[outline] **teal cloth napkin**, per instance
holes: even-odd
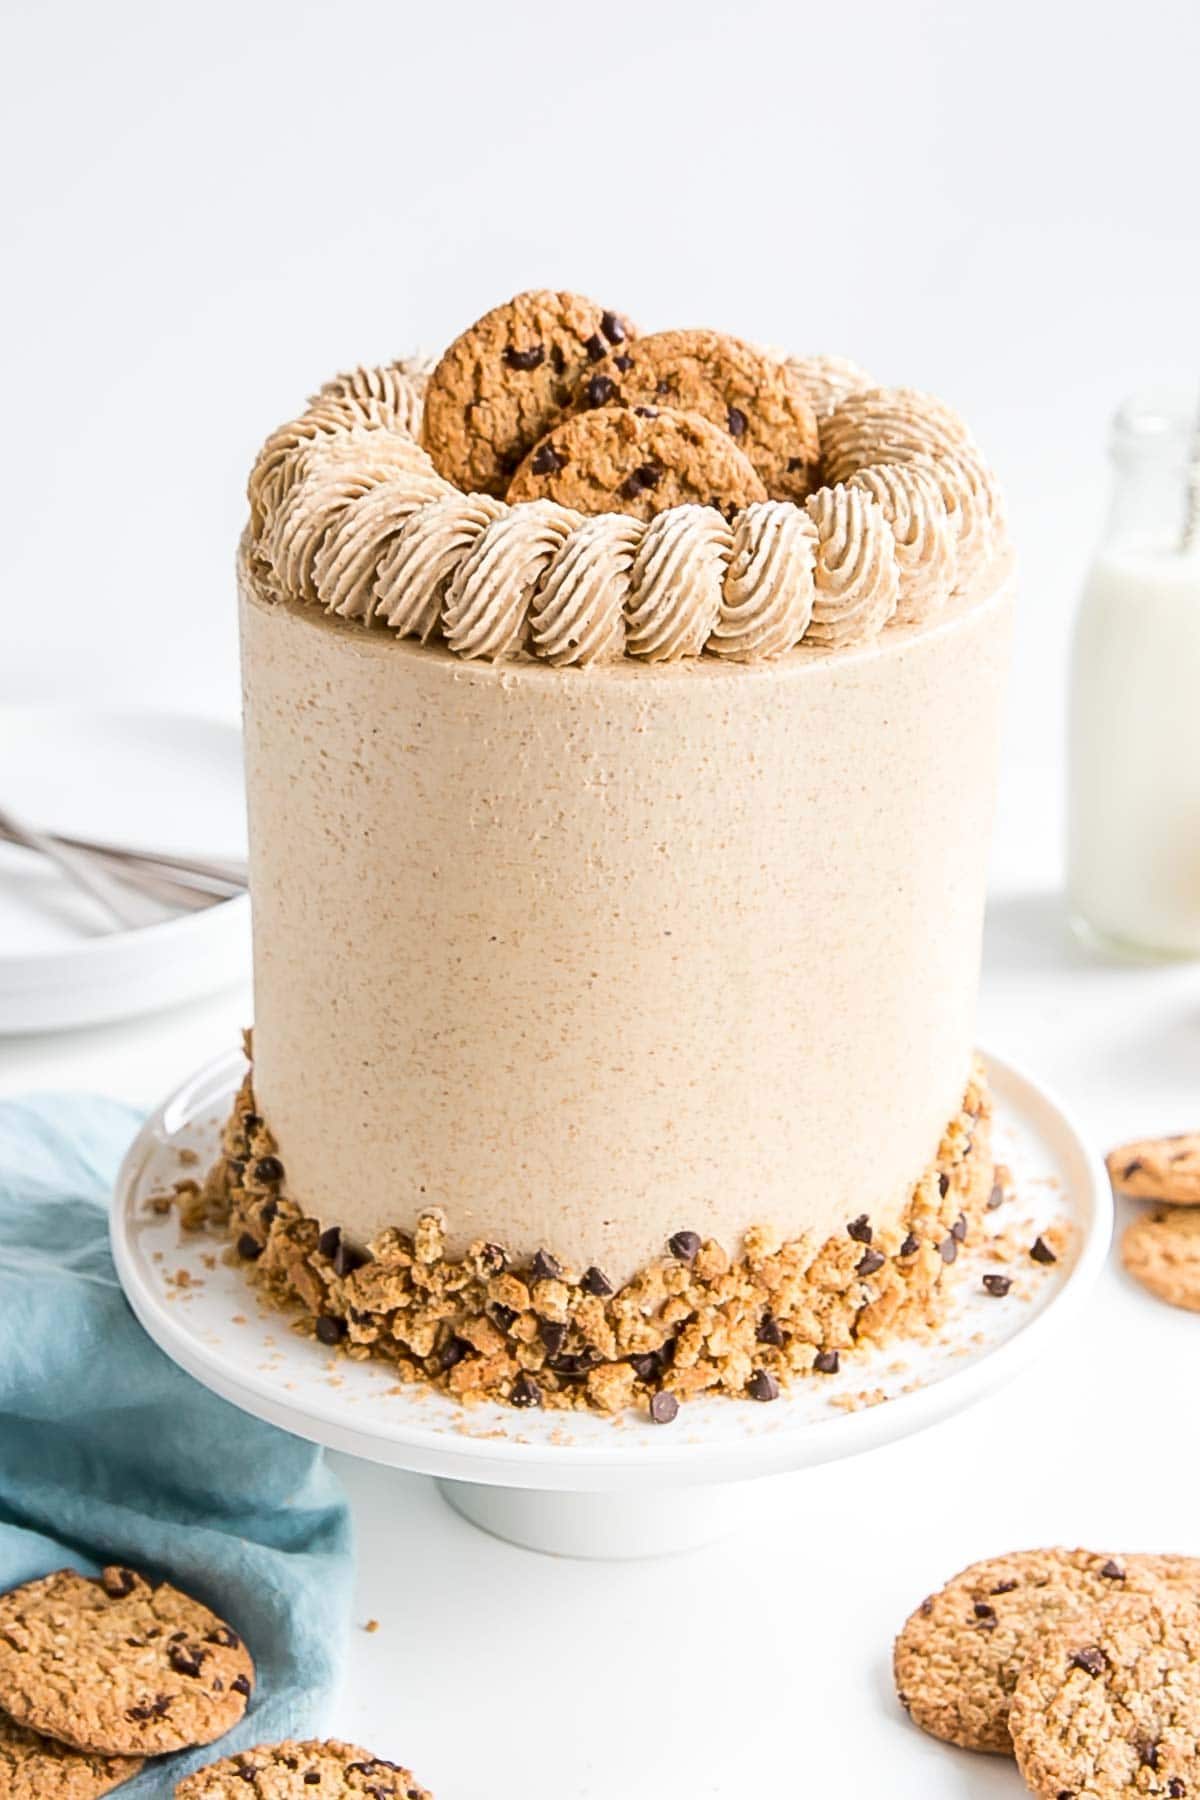
[[[175,1367],[151,1342],[124,1301],[108,1249],[107,1203],[118,1164],[140,1121],[134,1111],[108,1100],[72,1095],[0,1101],[0,1591],[67,1565],[94,1574],[106,1561],[128,1563],[201,1599],[242,1634],[255,1660],[258,1683],[247,1717],[217,1745],[148,1764],[141,1776],[117,1790],[120,1800],[167,1800],[182,1774],[241,1747],[317,1731],[345,1649],[352,1585],[351,1535],[346,1503],[319,1450],[235,1410]]]

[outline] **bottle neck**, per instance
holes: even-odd
[[[1110,452],[1114,475],[1104,537],[1106,548],[1163,552],[1181,548],[1186,512],[1188,460],[1192,442],[1191,409],[1185,396],[1136,396],[1121,408],[1113,423]]]

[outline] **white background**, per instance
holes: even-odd
[[[1103,508],[1105,421],[1123,392],[1151,380],[1200,380],[1197,73],[1200,14],[1190,0],[1088,5],[861,0],[855,5],[594,5],[34,4],[0,6],[3,518],[0,522],[0,698],[88,697],[233,714],[237,698],[231,567],[246,469],[261,438],[335,368],[442,343],[482,309],[524,285],[576,286],[656,327],[704,323],[804,351],[835,350],[959,403],[1005,478],[1022,562],[1024,601],[1001,797],[981,1034],[1062,1088],[1097,1142],[1200,1118],[1200,984],[1195,971],[1104,968],[1068,946],[1057,907],[1064,674],[1070,612]],[[862,1464],[817,1471],[789,1484],[785,1521],[711,1551],[651,1567],[592,1568],[542,1561],[473,1535],[421,1484],[347,1467],[363,1533],[360,1618],[379,1617],[381,1632],[361,1637],[334,1727],[413,1764],[442,1800],[748,1800],[751,1795],[1015,1796],[1015,1774],[921,1739],[888,1699],[889,1636],[923,1592],[970,1557],[1039,1540],[1200,1551],[1194,1501],[1196,1321],[1142,1297],[1113,1269],[1080,1340],[993,1405]],[[232,1039],[248,1003],[237,994],[170,1018],[0,1049],[0,1086],[85,1083],[146,1102]]]

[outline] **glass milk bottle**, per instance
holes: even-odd
[[[1200,956],[1200,516],[1200,497],[1193,482],[1193,414],[1185,398],[1150,394],[1128,400],[1114,419],[1111,446],[1116,482],[1107,528],[1087,579],[1075,628],[1070,703],[1068,895],[1073,922],[1083,936],[1111,947],[1160,956]]]

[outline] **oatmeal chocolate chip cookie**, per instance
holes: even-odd
[[[1180,1205],[1200,1205],[1200,1131],[1154,1139],[1136,1140],[1112,1150],[1106,1158],[1107,1169],[1114,1188],[1130,1197]]]
[[[514,470],[534,444],[558,422],[586,370],[633,337],[636,330],[626,318],[583,297],[564,292],[540,290],[523,293],[484,315],[451,344],[431,373],[425,392],[421,438],[439,473],[464,491],[503,496]]]
[[[253,1663],[237,1634],[204,1606],[165,1584],[155,1587],[130,1569],[109,1567],[95,1580],[68,1569],[19,1587],[0,1597],[0,1705],[20,1724],[78,1748],[103,1755],[135,1756],[159,1754],[214,1741],[242,1718],[252,1691]]]
[[[347,1800],[356,1795],[374,1800],[433,1800],[407,1770],[392,1762],[374,1756],[359,1747],[334,1740],[288,1741],[241,1752],[188,1776],[175,1788],[175,1800],[249,1800],[315,1800]]]
[[[5,1800],[46,1800],[51,1794],[58,1800],[97,1800],[137,1774],[144,1765],[141,1758],[106,1757],[76,1750],[19,1725],[0,1712],[0,1795]]]
[[[664,407],[701,416],[728,434],[760,475],[770,498],[802,500],[815,483],[819,446],[816,415],[801,381],[788,365],[732,337],[704,329],[660,332],[620,346],[584,377],[575,404],[582,410],[611,405]]]
[[[1192,1601],[1165,1592],[1158,1596],[1127,1595],[1048,1629],[1031,1648],[1016,1687],[1009,1718],[1020,1773],[1039,1800],[1111,1800],[1130,1794],[1182,1799],[1200,1794],[1200,1611]]]
[[[968,1749],[1012,1754],[1007,1715],[1014,1689],[1034,1642],[1044,1631],[1112,1598],[1113,1594],[1154,1593],[1163,1585],[1186,1596],[1200,1593],[1200,1562],[1185,1558],[1146,1556],[1115,1557],[1087,1551],[1056,1548],[1012,1553],[971,1565],[920,1605],[905,1624],[895,1645],[894,1668],[898,1695],[916,1724],[932,1735]]]
[[[702,417],[652,406],[633,410],[612,406],[579,414],[564,421],[535,447],[516,472],[507,496],[510,502],[547,498],[584,513],[621,512],[646,520],[667,509],[686,504],[710,504],[727,516],[767,496],[760,477],[730,437]]]
[[[1200,1211],[1177,1207],[1161,1207],[1145,1213],[1126,1228],[1121,1242],[1121,1256],[1126,1269],[1152,1293],[1173,1306],[1200,1312]]]

